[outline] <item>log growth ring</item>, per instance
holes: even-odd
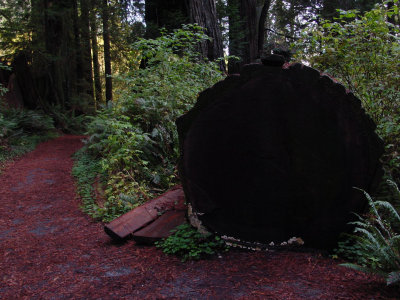
[[[366,199],[355,187],[370,191],[379,180],[381,175],[380,157],[383,152],[383,143],[375,133],[375,123],[365,114],[358,99],[341,85],[314,69],[300,64],[293,65],[288,68],[252,64],[245,67],[240,75],[230,76],[202,93],[193,109],[177,120],[181,155],[179,169],[186,197],[201,221],[209,230],[246,240],[268,243],[285,241],[294,236],[302,238],[308,246],[328,249],[336,245],[339,233],[347,230],[347,223],[352,220],[352,212],[362,212],[366,206]]]

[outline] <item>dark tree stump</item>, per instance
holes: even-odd
[[[228,77],[202,93],[193,109],[177,120],[180,141],[181,159],[179,168],[186,196],[203,225],[212,231],[250,241],[269,242],[283,242],[294,236],[302,238],[308,246],[323,248],[335,247],[339,233],[346,230],[348,222],[353,219],[352,212],[362,212],[366,207],[365,197],[355,187],[370,191],[381,178],[381,166],[378,160],[383,152],[383,144],[374,131],[375,125],[360,106],[360,101],[350,92],[327,76],[321,74],[316,70],[297,63],[284,70],[272,56],[271,65],[268,58],[262,62],[269,65],[254,64],[245,66],[242,74]]]

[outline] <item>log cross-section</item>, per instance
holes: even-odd
[[[338,83],[314,69],[300,64],[282,67],[283,60],[276,56],[263,60],[263,64],[253,64],[245,66],[241,74],[228,77],[202,93],[193,109],[177,120],[181,155],[179,170],[187,201],[192,205],[194,212],[205,227],[212,231],[249,241],[270,242],[283,242],[294,236],[302,238],[308,246],[327,248],[335,246],[339,234],[347,229],[347,223],[352,220],[352,212],[362,213],[366,206],[365,196],[353,187],[371,191],[381,176],[380,156],[383,152],[383,143],[374,131],[375,125],[361,107],[360,100]]]

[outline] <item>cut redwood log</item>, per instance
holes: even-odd
[[[277,63],[276,57],[270,57],[261,64],[246,65],[241,74],[230,76],[200,94],[194,108],[177,120],[181,154],[179,170],[187,201],[192,205],[193,211],[204,226],[211,231],[248,241],[256,241],[265,243],[286,241],[293,236],[301,237],[307,246],[329,249],[337,244],[338,235],[348,229],[347,224],[353,217],[352,212],[363,213],[367,203],[364,195],[352,187],[357,187],[371,192],[382,175],[379,159],[383,151],[383,143],[375,133],[375,124],[365,113],[360,104],[360,100],[338,83],[314,69],[297,63],[283,69],[283,62]]]
[[[154,242],[167,237],[171,235],[171,231],[180,225],[186,222],[186,212],[183,210],[172,210],[166,212],[152,223],[140,230],[133,233],[133,238],[137,243],[144,244],[153,244]]]
[[[162,195],[154,199],[147,202],[143,205],[138,207],[114,220],[104,227],[105,232],[112,238],[118,240],[127,238],[131,234],[141,229],[160,217],[164,212],[172,210],[181,210],[179,211],[186,210],[184,194],[181,186],[177,186]]]

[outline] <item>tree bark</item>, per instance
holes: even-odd
[[[91,47],[90,40],[90,34],[89,11],[89,0],[80,0],[81,8],[81,14],[80,21],[82,49],[82,65],[84,77],[84,84],[83,84],[85,92],[90,98],[90,104],[93,104],[93,88],[92,65]]]
[[[230,73],[235,73],[239,72],[242,66],[251,62],[254,62],[258,56],[258,34],[257,36],[258,23],[256,10],[257,4],[257,0],[228,0],[229,14],[229,54],[240,57],[241,61],[230,61],[228,67]]]
[[[91,35],[92,49],[93,55],[92,60],[93,58],[93,64],[94,82],[95,90],[96,108],[97,108],[99,104],[103,103],[102,96],[102,91],[100,71],[99,57],[98,52],[97,31],[97,27],[95,11],[96,7],[96,0],[91,0],[90,21]]]
[[[104,51],[105,76],[105,82],[106,102],[108,101],[112,101],[112,80],[111,76],[112,72],[111,67],[110,41],[109,30],[109,13],[108,0],[103,0],[102,10],[103,28]]]
[[[175,29],[180,28],[182,24],[188,23],[189,19],[186,2],[186,0],[145,0],[145,11],[146,33],[146,38],[157,38],[160,34],[160,28],[165,28],[169,31]]]
[[[256,10],[257,0],[241,0],[240,7],[240,13],[242,20],[245,20],[245,34],[244,39],[245,45],[243,59],[244,63],[249,63],[255,61],[258,55],[257,30],[258,26]]]
[[[258,56],[261,56],[262,53],[264,48],[265,32],[265,22],[270,8],[271,2],[271,0],[265,0],[261,12],[258,24]]]
[[[189,12],[190,20],[192,23],[196,23],[201,27],[205,28],[206,32],[205,33],[212,39],[201,43],[200,42],[199,49],[203,57],[207,57],[211,61],[212,61],[218,58],[222,58],[224,55],[223,51],[222,36],[217,19],[216,7],[215,0],[187,0],[187,4]],[[225,63],[222,59],[219,64],[219,66],[222,71],[225,71]]]
[[[82,92],[82,88],[80,84],[79,83],[83,81],[82,57],[82,55],[79,30],[79,25],[78,18],[79,20],[78,9],[77,0],[73,0],[73,22],[74,44],[74,53],[73,57],[74,67],[74,89],[74,93],[79,94]]]
[[[61,65],[60,62],[63,57],[62,48],[67,41],[63,40],[65,28],[64,27],[64,22],[63,18],[65,13],[64,11],[68,9],[67,1],[61,1],[57,2],[50,0],[44,0],[44,7],[45,11],[44,16],[45,38],[45,45],[46,51],[50,56],[49,69],[47,79],[47,91],[45,95],[46,101],[47,103],[59,105],[65,108],[66,101],[65,96],[66,92],[65,87],[66,81],[63,75],[65,75],[65,70],[66,66]]]

